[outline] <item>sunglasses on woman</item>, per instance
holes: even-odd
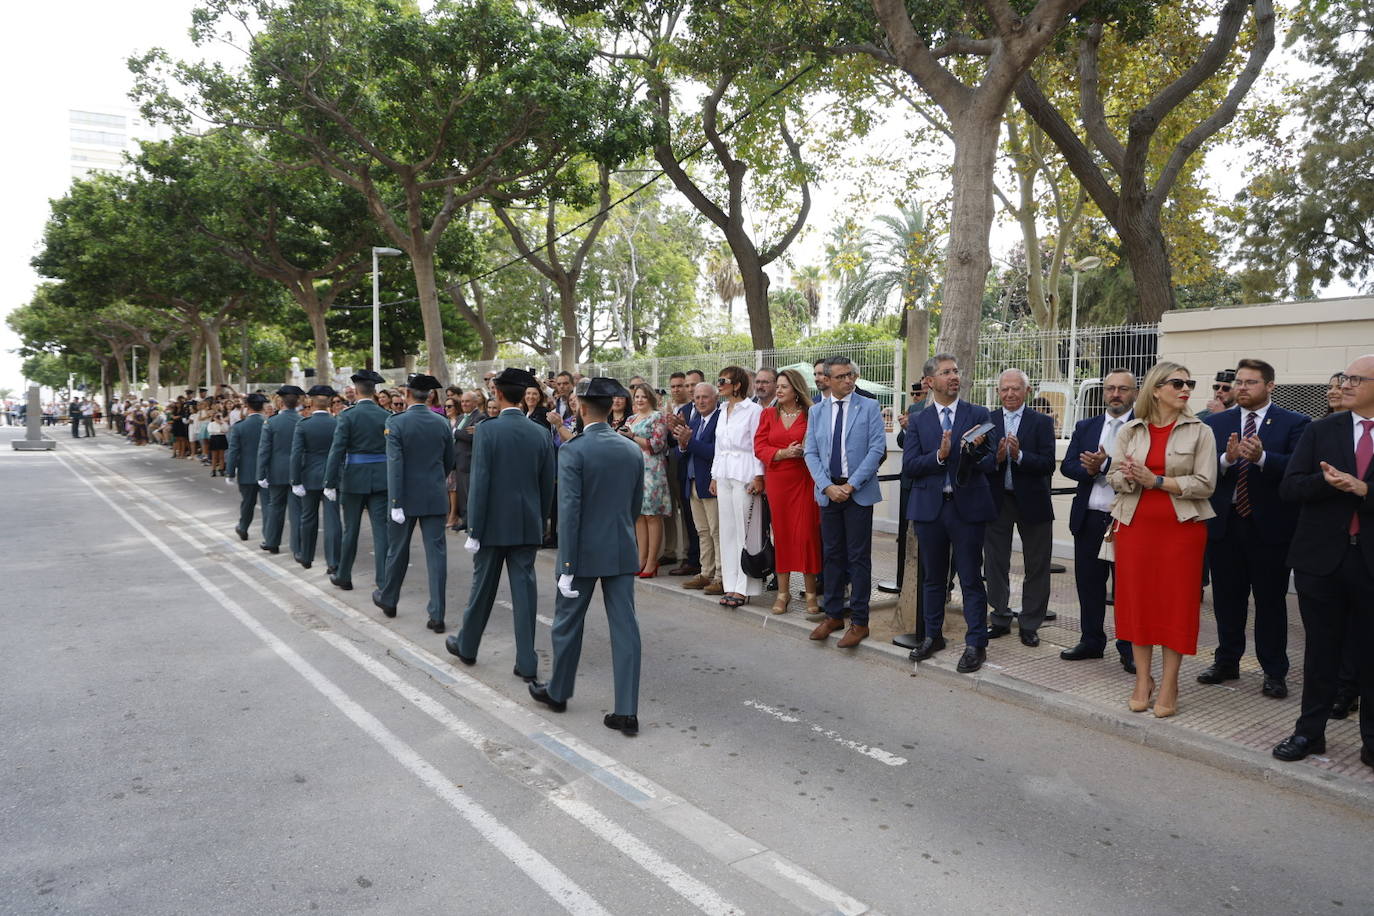
[[[1167,385],[1173,387],[1175,391],[1192,390],[1197,386],[1197,380],[1193,379],[1168,379],[1160,383],[1155,387],[1160,387]]]

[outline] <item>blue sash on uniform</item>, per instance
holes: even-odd
[[[351,452],[346,455],[345,464],[363,464],[384,463],[387,459],[385,454],[373,453],[353,453]]]

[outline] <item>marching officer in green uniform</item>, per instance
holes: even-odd
[[[548,684],[532,683],[528,688],[532,698],[561,713],[572,695],[581,648],[585,616],[599,579],[610,628],[615,699],[614,712],[605,716],[605,726],[631,736],[638,732],[637,709],[641,646],[635,611],[634,584],[639,565],[634,519],[640,513],[644,482],[644,464],[641,449],[611,430],[606,421],[613,397],[629,397],[617,380],[598,377],[584,380],[578,384],[579,410],[586,429],[563,445],[558,459],[559,543],[557,560],[558,588],[552,632],[553,668]]]
[[[276,392],[282,403],[281,409],[264,423],[258,450],[258,485],[268,491],[264,512],[262,549],[274,554],[278,553],[284,524],[289,519],[291,527],[289,541],[293,558],[299,559],[300,543],[300,500],[290,490],[290,458],[295,426],[301,419],[298,409],[299,398],[305,393],[296,385],[285,385]]]
[[[453,437],[448,421],[431,410],[426,404],[429,392],[442,386],[432,375],[415,374],[407,380],[409,406],[403,413],[391,416],[385,428],[388,504],[391,518],[385,574],[380,587],[372,592],[372,600],[389,618],[394,616],[409,561],[411,536],[418,521],[425,549],[429,594],[427,627],[438,634],[444,632],[447,569],[445,520],[449,511],[446,478],[455,463]]]
[[[264,421],[262,410],[268,400],[263,394],[251,393],[244,398],[248,415],[230,427],[228,434],[228,447],[225,465],[225,479],[231,484],[237,484],[240,498],[240,514],[238,524],[235,529],[241,540],[248,540],[248,529],[253,520],[257,503],[262,500],[264,520],[266,515],[266,495],[258,485],[258,452]]]
[[[534,646],[537,602],[534,560],[544,538],[544,527],[552,505],[554,486],[554,454],[548,430],[528,419],[518,408],[527,389],[540,383],[526,370],[508,368],[494,379],[500,415],[479,425],[474,432],[467,513],[468,536],[465,548],[475,554],[471,590],[459,632],[446,640],[446,649],[466,664],[474,664],[500,581],[502,565],[508,570],[516,647],[514,674],[530,682],[536,678],[538,661]]]
[[[311,412],[296,425],[290,457],[290,472],[292,492],[300,501],[300,530],[298,562],[306,569],[312,568],[320,526],[320,510],[324,512],[324,553],[328,575],[334,575],[338,565],[341,535],[341,525],[337,503],[323,498],[326,461],[331,447],[337,420],[328,411],[330,401],[335,395],[334,389],[325,385],[317,385],[308,390]]]
[[[352,571],[356,555],[363,510],[367,509],[371,526],[375,566],[374,581],[378,587],[383,582],[388,545],[385,425],[392,414],[375,402],[376,386],[386,381],[377,371],[365,369],[351,376],[358,396],[354,404],[340,413],[336,420],[334,434],[326,462],[323,494],[331,502],[339,501],[341,511],[342,534],[336,572],[330,577],[331,584],[343,590],[352,590]]]

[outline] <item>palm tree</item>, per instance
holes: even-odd
[[[706,271],[716,295],[727,313],[728,325],[733,329],[733,302],[744,294],[744,285],[738,267],[728,246],[722,243],[714,248],[708,257]]]
[[[822,297],[822,286],[824,278],[822,268],[818,265],[808,265],[801,268],[792,275],[792,287],[801,294],[806,303],[810,322],[815,322],[819,316],[820,305]]]
[[[929,230],[921,204],[899,204],[897,213],[879,216],[876,225],[867,228],[859,235],[857,263],[843,275],[838,293],[841,321],[872,323],[891,313],[893,292],[900,294],[896,308],[902,309],[904,333],[906,310],[922,303],[930,294],[935,283],[934,268],[938,262],[939,238]]]

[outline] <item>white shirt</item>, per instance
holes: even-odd
[[[1115,498],[1115,494],[1107,478],[1107,473],[1110,457],[1093,480],[1093,487],[1089,495],[1088,508],[1096,511],[1109,512]],[[1104,414],[1104,421],[1098,442],[1098,449],[1110,454],[1116,438],[1120,431],[1129,420],[1131,415],[1129,411],[1120,417],[1114,418],[1109,414]]]
[[[855,391],[841,400],[830,396],[830,438],[826,441],[833,443],[835,422],[838,416],[836,404],[844,404],[844,425],[842,431],[841,456],[842,476],[848,478],[850,473],[847,449],[847,441],[853,427],[852,418],[852,409],[857,399]],[[821,456],[826,467],[829,468],[830,452]]]
[[[1364,420],[1374,420],[1374,417],[1365,417],[1355,412],[1351,411],[1353,432],[1353,440],[1355,448],[1355,453],[1358,457],[1358,452],[1359,444],[1364,434],[1364,428],[1360,422]],[[1374,438],[1374,430],[1371,430],[1371,437]]]
[[[1240,418],[1240,433],[1243,437],[1246,423],[1250,413],[1256,413],[1255,427],[1256,435],[1264,423],[1267,413],[1272,405],[1272,400],[1261,407],[1252,411],[1244,408],[1233,408],[1241,411]],[[1224,447],[1219,460],[1219,466],[1222,472],[1227,471],[1233,464],[1228,458],[1224,449],[1225,443],[1219,443]],[[1261,454],[1260,460],[1252,463],[1258,467],[1263,467],[1267,454]]]
[[[754,438],[761,417],[762,409],[756,402],[746,399],[735,404],[722,406],[723,414],[717,422],[715,433],[715,456],[712,467],[712,478],[736,480],[746,483],[763,474],[763,466],[754,453]]]

